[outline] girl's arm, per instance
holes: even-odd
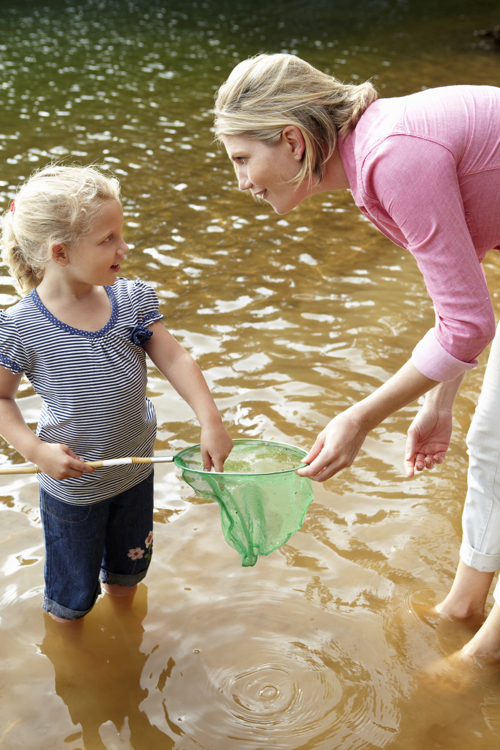
[[[168,331],[159,320],[148,327],[154,334],[144,347],[146,352],[160,372],[164,375],[179,394],[194,411],[201,427],[201,449],[204,469],[208,471],[213,467],[218,472],[223,471],[223,465],[233,446],[233,441],[223,425],[221,416],[216,406],[207,384],[196,362]]]
[[[297,470],[298,475],[312,477],[320,482],[333,476],[342,469],[352,464],[368,433],[390,415],[413,401],[439,384],[421,374],[410,360],[393,376],[369,396],[335,417],[319,435],[313,447],[304,460],[310,466]]]
[[[81,477],[83,472],[94,472],[93,468],[86,465],[68,446],[61,444],[46,443],[40,440],[27,425],[15,400],[21,378],[0,365],[0,434],[8,442],[28,461],[33,462],[46,474],[55,479],[63,479],[73,477]]]

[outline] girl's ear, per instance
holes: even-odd
[[[69,261],[69,256],[67,248],[65,244],[60,243],[52,245],[50,255],[52,260],[56,263],[62,266],[68,265]]]
[[[305,152],[305,143],[303,135],[300,129],[294,125],[287,125],[282,132],[282,140],[288,147],[293,158],[300,162]]]

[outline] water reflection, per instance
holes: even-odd
[[[457,83],[500,84],[500,58],[476,45],[472,30],[499,24],[495,3],[370,1],[294,3],[186,2],[94,0],[79,6],[60,0],[49,0],[43,5],[27,2],[3,8],[0,32],[0,206],[6,207],[20,181],[51,159],[103,163],[118,175],[123,185],[127,241],[133,246],[123,273],[151,282],[159,295],[167,326],[200,362],[233,436],[272,439],[306,448],[331,416],[378,386],[404,362],[417,340],[433,325],[433,313],[414,260],[380,235],[354,208],[349,194],[318,196],[282,218],[238,192],[230,164],[214,145],[211,129],[213,94],[237,60],[261,51],[293,51],[349,82],[373,77],[382,95],[399,95],[430,86]],[[444,467],[410,482],[403,478],[403,439],[416,405],[408,407],[371,433],[355,466],[325,486],[317,487],[303,527],[280,551],[260,560],[254,569],[241,569],[237,553],[223,542],[218,507],[198,500],[172,467],[159,467],[155,488],[155,562],[131,609],[117,612],[118,603],[103,598],[73,639],[67,639],[42,615],[43,554],[34,477],[1,478],[0,508],[2,520],[0,745],[7,748],[97,748],[247,750],[262,747],[420,750],[424,747],[491,750],[499,735],[499,686],[494,680],[450,694],[423,681],[426,668],[459,648],[469,635],[455,628],[440,628],[422,612],[449,586],[456,566],[467,459],[464,440],[484,369],[484,357],[478,370],[469,373],[456,406],[453,449]],[[198,441],[199,432],[189,409],[153,370],[149,389],[158,414],[158,451],[173,453]],[[19,403],[30,426],[35,426],[40,402],[24,382]],[[500,279],[498,259],[488,256],[485,268],[496,303]],[[18,299],[8,277],[0,276],[0,304],[6,308]],[[2,441],[1,463],[22,460]]]
[[[49,617],[45,618],[45,637],[40,646],[40,653],[47,657],[53,665],[55,678],[55,692],[67,707],[72,723],[82,729],[63,739],[66,743],[78,741],[85,747],[98,748],[147,746],[152,747],[174,747],[166,739],[165,735],[150,722],[139,706],[146,695],[140,681],[147,657],[140,650],[144,631],[143,622],[147,612],[147,588],[141,584],[132,605],[126,598],[104,597],[90,616],[83,621],[60,628]]]

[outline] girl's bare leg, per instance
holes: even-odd
[[[77,620],[73,620],[69,619],[61,618],[51,613],[49,613],[50,617],[55,621],[60,623],[69,624],[73,624],[79,622],[84,618],[80,618]]]
[[[114,584],[102,584],[102,587],[105,593],[115,596],[125,597],[129,596],[134,595],[137,589],[137,584],[131,587]]]

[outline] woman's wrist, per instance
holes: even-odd
[[[455,399],[464,377],[463,373],[454,380],[440,383],[428,392],[425,397],[425,408],[431,408],[437,411],[452,411]]]
[[[410,360],[397,373],[370,395],[347,410],[353,421],[357,423],[359,429],[367,433],[376,427],[392,414],[411,403],[424,394],[437,386],[441,385],[421,374],[414,366]]]

